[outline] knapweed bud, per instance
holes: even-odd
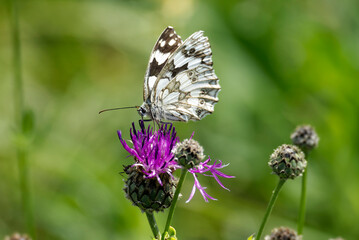
[[[297,233],[293,230],[289,228],[285,227],[279,227],[281,228],[276,228],[272,230],[271,235],[269,235],[265,236],[264,240],[301,240],[302,238],[302,237],[297,235]]]
[[[305,151],[311,150],[317,146],[319,141],[319,138],[317,134],[313,128],[309,125],[301,125],[300,127],[299,125],[291,135],[291,139],[293,144],[298,146]]]
[[[177,180],[175,179],[167,173],[163,173],[159,174],[162,185],[160,183],[157,178],[146,178],[142,171],[135,167],[129,166],[124,169],[128,176],[127,180],[125,180],[125,186],[124,190],[128,199],[131,200],[134,205],[140,208],[143,212],[162,211],[167,208],[171,206],[173,198],[177,185]]]
[[[297,177],[302,175],[305,170],[307,163],[304,157],[304,153],[297,147],[292,145],[283,144],[274,151],[270,157],[269,165],[272,169],[274,173],[278,175],[282,179],[293,179]]]
[[[177,143],[173,151],[175,155],[175,158],[179,165],[180,165],[188,169],[190,169],[198,165],[204,157],[203,153],[203,149],[202,146],[200,146],[198,142],[192,139],[185,139],[184,141]]]
[[[166,232],[164,240],[178,240],[178,238],[176,236],[176,230],[171,226],[170,225],[168,232]]]
[[[3,239],[6,240],[31,240],[31,238],[25,234],[14,233],[14,234],[10,236],[7,236]]]

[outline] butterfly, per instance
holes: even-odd
[[[218,101],[218,94],[221,88],[217,77],[213,70],[212,53],[210,45],[207,37],[203,35],[203,31],[198,31],[194,33],[183,42],[180,37],[170,25],[162,33],[155,44],[150,57],[144,80],[143,95],[143,104],[136,107],[142,119],[147,117],[159,123],[169,121],[198,121],[214,111],[214,106]]]

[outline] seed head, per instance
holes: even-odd
[[[184,141],[177,143],[174,149],[175,158],[178,163],[182,166],[188,169],[190,169],[194,167],[199,165],[201,161],[204,157],[203,153],[203,149],[198,142],[192,139],[185,139]]]
[[[292,145],[283,144],[274,151],[270,157],[269,165],[272,169],[274,174],[276,174],[282,179],[293,179],[297,177],[302,175],[305,170],[307,163],[304,157],[304,153],[297,147]]]
[[[302,237],[297,235],[297,233],[293,230],[289,228],[285,227],[279,227],[281,228],[276,228],[272,230],[271,235],[269,235],[265,236],[264,240],[301,240],[302,238]]]
[[[31,240],[31,238],[25,234],[13,233],[15,234],[12,234],[11,236],[7,236],[3,239],[6,240]]]
[[[317,134],[313,128],[309,125],[301,125],[300,127],[299,125],[291,135],[291,139],[293,144],[298,146],[305,151],[307,151],[311,150],[317,146],[319,141],[319,138]]]

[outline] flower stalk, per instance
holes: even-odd
[[[186,177],[188,171],[186,170],[188,169],[183,168],[181,171],[181,175],[176,189],[172,203],[168,214],[166,223],[164,231],[162,235],[162,239],[165,239],[166,232],[168,232],[173,217],[176,204],[182,187],[182,185]]]
[[[301,148],[304,153],[306,158],[308,159],[309,154],[311,150],[317,147],[319,141],[319,137],[313,127],[309,125],[299,125],[291,135],[291,139],[293,144]],[[300,203],[298,217],[297,230],[299,235],[302,235],[305,221],[306,206],[307,178],[307,170],[303,174],[302,183]]]
[[[282,187],[286,181],[286,179],[280,178],[278,183],[275,189],[272,194],[270,201],[267,207],[267,209],[261,224],[257,234],[255,238],[256,239],[260,240],[260,238],[262,234],[264,228],[269,216],[271,213],[275,202]]]
[[[303,231],[305,221],[306,209],[306,198],[307,180],[307,171],[305,171],[302,178],[301,199],[300,197],[300,207],[298,217],[298,222],[297,231],[299,235],[301,235]]]
[[[299,210],[298,217],[297,229],[298,235],[302,235],[305,222],[306,208],[307,182],[307,173],[308,169],[306,169],[306,170],[303,174],[302,179],[301,194]],[[304,150],[305,155],[308,161],[308,157],[309,151]]]
[[[159,238],[160,236],[160,232],[157,225],[155,218],[152,211],[146,211],[146,215],[150,226],[153,234],[156,239],[161,239]]]
[[[12,45],[13,57],[14,85],[14,96],[15,120],[18,130],[18,134],[20,138],[24,138],[26,134],[26,129],[24,128],[25,122],[26,113],[24,109],[24,98],[22,78],[21,63],[21,55],[20,36],[19,25],[18,4],[18,0],[12,0],[10,4],[11,14],[11,25],[12,39],[13,47]],[[29,178],[28,155],[26,146],[21,146],[20,144],[16,144],[16,149],[18,166],[22,208],[25,214],[26,223],[28,232],[31,236],[33,240],[36,240],[34,222],[33,218],[33,214],[30,197],[29,182]]]

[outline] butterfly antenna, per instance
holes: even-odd
[[[99,115],[100,114],[107,111],[117,110],[126,109],[133,108],[137,108],[138,110],[139,106],[132,106],[130,107],[124,107],[116,108],[106,109],[99,111]]]

